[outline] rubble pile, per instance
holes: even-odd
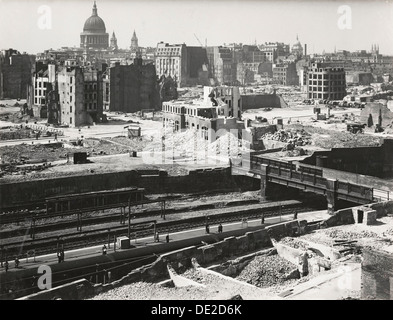
[[[298,276],[297,270],[297,266],[286,260],[278,255],[273,255],[271,256],[258,256],[253,259],[240,273],[236,278],[237,279],[254,285],[260,287],[268,287],[276,285],[281,284],[290,279],[296,278],[295,272]]]
[[[285,142],[294,146],[303,146],[310,145],[312,141],[311,139],[311,135],[304,130],[305,129],[295,130],[293,129],[287,130],[282,129],[278,131],[272,134],[273,133],[267,133],[262,136],[261,135],[261,139],[265,139],[278,141]]]
[[[325,234],[331,238],[335,239],[339,239],[354,240],[362,238],[377,238],[378,236],[376,233],[368,230],[362,230],[358,232],[354,232],[347,230],[335,229],[333,230],[327,230],[326,229]]]
[[[280,239],[280,243],[287,245],[293,248],[299,249],[303,251],[307,251],[308,247],[306,243],[302,241],[300,241],[295,238],[287,237],[283,237],[285,238]]]
[[[192,287],[173,288],[169,287],[165,287],[155,283],[141,282],[138,282],[122,286],[104,293],[99,294],[87,300],[161,300],[165,299],[170,300],[176,300],[180,299],[185,300],[201,299],[202,300],[207,299],[206,294],[204,292],[204,288]]]

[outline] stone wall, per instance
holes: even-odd
[[[393,300],[393,254],[373,249],[368,249],[364,248],[363,253],[362,272],[361,276],[362,280],[361,291],[361,300]]]
[[[270,107],[271,108],[281,108],[282,106],[282,101],[278,95],[274,94],[256,94],[254,95],[241,95],[243,110],[266,108]]]

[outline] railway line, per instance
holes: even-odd
[[[210,225],[236,221],[243,219],[260,218],[263,211],[265,217],[291,214],[296,211],[303,212],[315,210],[315,207],[306,207],[301,202],[290,200],[281,202],[247,205],[239,205],[218,209],[220,213],[211,214],[212,205],[205,205],[205,209],[194,212],[194,217],[180,220],[175,209],[171,214],[171,221],[163,220],[161,216],[159,218],[160,210],[137,213],[131,224],[125,223],[119,224],[120,214],[107,215],[102,217],[95,217],[83,221],[83,229],[75,230],[78,221],[62,221],[45,225],[36,226],[34,239],[30,238],[31,227],[23,227],[19,229],[0,232],[1,246],[1,257],[2,262],[6,257],[9,261],[17,256],[22,257],[56,252],[58,246],[64,246],[69,250],[113,241],[119,236],[141,237],[152,236],[157,231],[162,234],[175,232],[203,226],[208,221]],[[155,216],[161,221],[152,220]],[[189,210],[179,212],[183,214]]]

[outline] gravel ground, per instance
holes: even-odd
[[[271,256],[258,256],[253,259],[240,273],[236,278],[237,279],[255,285],[255,286],[264,288],[273,286],[279,284],[283,284],[286,280],[288,273],[298,268],[295,265],[277,255],[273,255]]]
[[[226,300],[238,294],[244,299],[251,300],[266,299],[273,298],[273,295],[264,290],[236,282],[230,279],[201,271],[199,270],[190,269],[181,275],[207,286],[202,287],[190,286],[175,288],[164,287],[158,284],[143,282],[139,282],[118,288],[98,295],[88,300]]]
[[[357,245],[365,246],[376,249],[383,249],[393,246],[393,217],[384,217],[377,220],[377,224],[373,225],[353,224],[340,226],[317,230],[315,232],[302,236],[303,239],[322,244],[331,246],[336,242],[333,240],[357,240]]]

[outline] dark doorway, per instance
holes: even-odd
[[[359,223],[363,223],[363,219],[364,213],[362,210],[358,210],[357,212],[358,220],[357,222]]]

